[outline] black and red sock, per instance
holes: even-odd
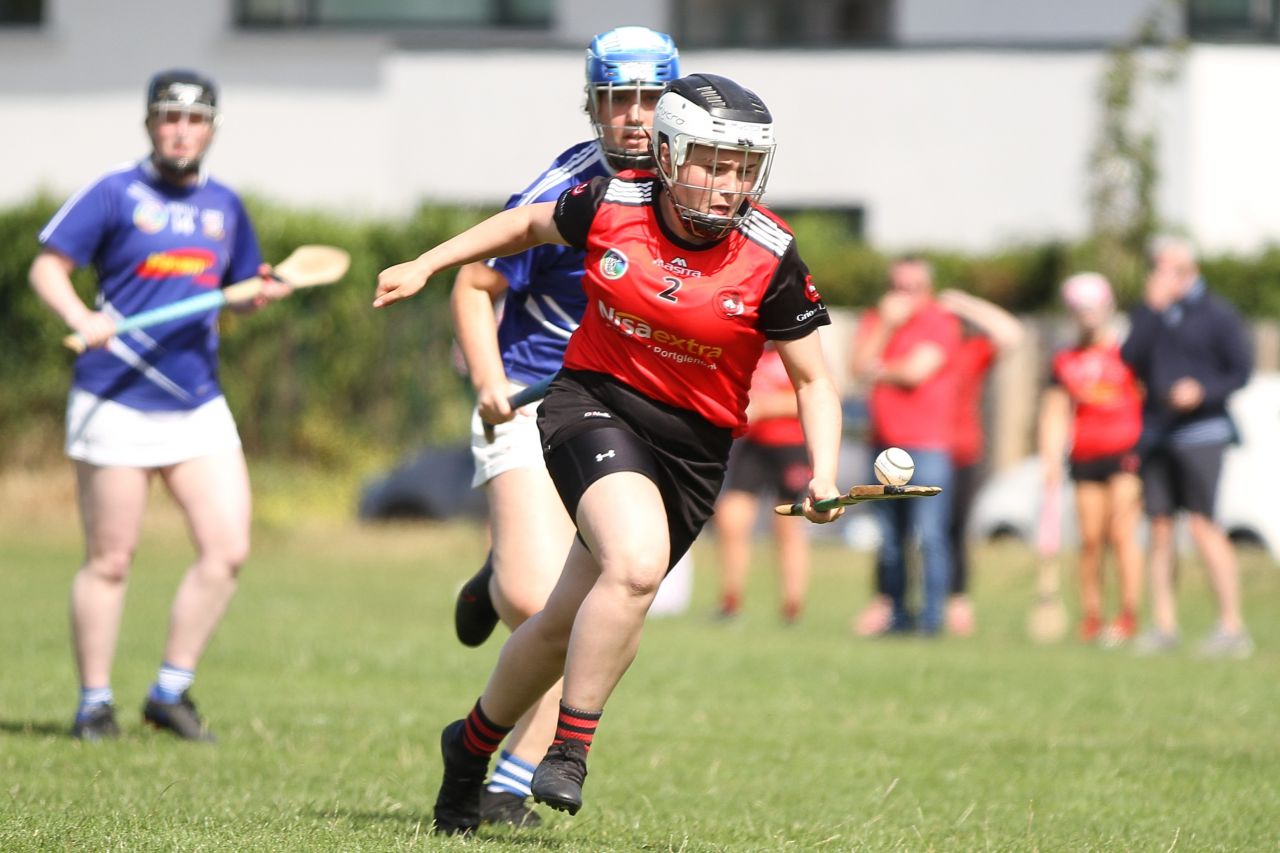
[[[488,759],[498,748],[505,736],[512,730],[513,726],[500,726],[489,719],[484,713],[478,700],[465,720],[462,738],[464,749],[476,756]]]
[[[600,719],[603,711],[585,711],[569,707],[561,702],[559,708],[559,715],[553,745],[562,743],[569,740],[580,741],[589,752]]]

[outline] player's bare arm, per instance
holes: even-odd
[[[511,391],[497,343],[497,322],[493,306],[508,288],[507,278],[484,262],[473,262],[459,268],[451,295],[451,308],[456,337],[467,365],[469,377],[475,390],[480,417],[489,424],[508,421],[514,414],[508,402]]]
[[[60,252],[50,249],[45,249],[39,253],[33,262],[29,272],[29,282],[40,299],[63,320],[72,331],[80,335],[88,347],[102,347],[115,334],[115,323],[110,317],[87,307],[75,290],[70,278],[77,265],[73,260]]]
[[[814,501],[838,496],[840,492],[836,485],[838,457],[842,424],[842,415],[839,396],[827,370],[818,333],[814,331],[804,337],[789,341],[776,341],[776,347],[794,387],[798,413],[804,433],[813,475],[809,485],[809,499],[806,503],[805,515],[811,522],[824,523],[834,520],[844,512],[842,507],[817,513],[811,508]]]
[[[881,381],[908,388],[913,388],[932,378],[945,366],[947,356],[943,347],[933,342],[923,342],[916,345],[906,354],[883,365],[879,377]]]
[[[1061,481],[1069,440],[1072,403],[1066,390],[1061,387],[1049,387],[1042,394],[1038,426],[1038,447],[1045,484],[1054,485]]]
[[[510,255],[547,243],[567,244],[554,223],[555,202],[547,202],[504,210],[430,250],[415,259],[386,269],[379,276],[374,307],[380,308],[413,296],[423,288],[431,275],[452,267],[489,258]]]

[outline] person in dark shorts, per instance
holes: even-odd
[[[803,501],[811,475],[802,426],[797,415],[795,393],[777,350],[767,346],[752,380],[747,433],[734,444],[723,489],[717,501],[714,518],[720,557],[720,601],[717,618],[731,619],[740,613],[750,561],[751,542],[762,499],[791,504]],[[785,624],[793,624],[801,617],[807,593],[809,570],[809,541],[802,519],[770,513],[776,546],[781,594],[780,616]]]
[[[645,618],[663,576],[688,548],[712,512],[733,437],[745,430],[749,382],[766,340],[774,341],[793,384],[813,471],[804,508],[811,522],[832,521],[840,509],[816,512],[812,502],[839,495],[835,480],[841,423],[839,399],[825,365],[817,329],[830,321],[786,223],[759,204],[774,151],[772,115],[758,96],[726,78],[700,73],[668,83],[657,103],[653,134],[655,171],[629,170],[574,186],[554,202],[507,209],[413,260],[381,272],[373,307],[388,305],[418,293],[432,274],[469,261],[518,252],[540,243],[559,243],[585,250],[586,310],[540,409],[538,423],[549,473],[578,532],[547,605],[510,634],[483,694],[466,717],[444,727],[441,740],[445,771],[434,809],[436,832],[470,832],[480,823],[480,797],[490,757],[521,715],[563,675],[562,701],[555,740],[532,777],[534,800],[574,814],[581,808],[587,754],[606,702],[635,656]]]
[[[1040,411],[1039,442],[1046,490],[1060,489],[1064,458],[1069,458],[1068,472],[1074,484],[1078,525],[1081,538],[1079,569],[1081,615],[1079,634],[1081,640],[1114,647],[1135,637],[1141,590],[1142,555],[1136,534],[1141,515],[1141,489],[1136,448],[1142,427],[1141,393],[1131,369],[1120,359],[1119,342],[1114,326],[1115,302],[1110,284],[1101,274],[1086,272],[1071,276],[1062,285],[1062,297],[1079,331],[1078,341],[1054,355],[1049,386],[1044,392]],[[1115,560],[1121,599],[1118,615],[1109,624],[1104,621],[1102,570],[1104,554],[1109,544]]]
[[[986,380],[999,356],[1016,348],[1024,338],[1024,329],[1019,319],[994,303],[963,291],[948,289],[939,293],[938,304],[962,322],[962,339],[949,367],[954,377],[956,398],[952,431],[951,458],[953,469],[949,533],[953,566],[945,623],[949,633],[963,637],[975,632],[975,614],[969,590],[971,576],[967,530],[972,507],[984,479],[985,449],[982,408]]]
[[[1192,244],[1185,240],[1163,236],[1153,243],[1151,270],[1146,283],[1144,302],[1132,309],[1130,334],[1120,353],[1146,387],[1142,441],[1145,506],[1151,525],[1150,549],[1151,629],[1139,639],[1138,651],[1149,653],[1170,651],[1179,643],[1174,587],[1174,516],[1180,510],[1185,510],[1192,539],[1207,570],[1219,614],[1216,625],[1199,649],[1207,657],[1241,658],[1251,655],[1254,646],[1243,620],[1237,560],[1227,534],[1213,519],[1224,451],[1237,435],[1226,406],[1231,394],[1246,385],[1254,363],[1249,335],[1239,315],[1227,303],[1207,291]]]

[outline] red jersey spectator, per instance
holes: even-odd
[[[939,303],[963,322],[964,336],[949,366],[955,382],[955,400],[951,452],[953,471],[949,533],[953,562],[953,570],[946,616],[948,631],[959,636],[969,636],[975,629],[973,605],[968,592],[970,568],[966,531],[972,505],[982,481],[985,447],[982,407],[986,378],[998,355],[1016,347],[1023,339],[1023,326],[1016,317],[993,303],[958,290],[946,290],[939,294]]]
[[[1140,511],[1141,484],[1137,474],[1139,463],[1136,448],[1141,431],[1141,395],[1134,375],[1121,359],[1118,339],[1112,327],[1115,306],[1109,282],[1097,273],[1081,273],[1065,280],[1061,294],[1081,333],[1077,344],[1058,353],[1053,359],[1050,385],[1044,393],[1040,419],[1040,446],[1046,489],[1058,489],[1068,446],[1081,538],[1080,569],[1081,639],[1115,646],[1136,634],[1141,578],[1141,554],[1136,535]],[[1121,588],[1121,610],[1110,626],[1104,629],[1101,573],[1103,553],[1109,542],[1115,555]]]
[[[762,497],[781,503],[801,502],[811,475],[805,449],[803,428],[797,415],[794,387],[775,348],[767,345],[751,381],[747,434],[734,443],[723,489],[717,501],[714,518],[719,547],[721,572],[720,618],[733,618],[739,613],[750,562],[751,540]],[[792,624],[801,616],[807,592],[809,553],[807,532],[801,519],[772,514],[781,589],[781,616],[785,624]]]
[[[889,290],[875,308],[866,312],[859,323],[850,366],[854,377],[871,385],[869,399],[873,456],[889,445],[906,449],[915,460],[915,480],[944,489],[940,499],[925,501],[885,501],[874,507],[881,521],[882,541],[877,562],[877,597],[857,620],[857,631],[866,635],[915,629],[917,619],[907,608],[905,550],[913,532],[920,541],[924,568],[924,605],[917,624],[922,633],[932,634],[940,631],[952,572],[952,556],[948,535],[952,465],[950,456],[955,402],[955,378],[946,367],[960,345],[960,323],[934,300],[932,266],[922,258],[904,257],[891,264]]]

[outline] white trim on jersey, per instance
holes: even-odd
[[[137,167],[138,163],[134,161],[113,168],[79,190],[64,203],[38,236],[38,241],[43,245],[49,238],[64,218],[86,194],[111,177],[131,170]]]
[[[577,324],[572,321],[554,301],[549,298],[545,299],[556,313],[567,320],[572,324],[572,328],[567,329],[557,325],[549,320],[538,305],[535,297],[524,302],[524,307],[528,314],[534,318],[545,330],[552,333],[558,337],[568,340],[571,336],[573,329],[577,329]]]
[[[615,178],[610,181],[606,190],[603,200],[607,202],[619,203],[626,205],[643,205],[651,202],[653,195],[653,181],[634,182]]]
[[[576,180],[577,174],[597,161],[608,168],[598,144],[592,143],[590,147],[580,152],[561,165],[547,171],[540,180],[524,192],[515,206],[524,206],[531,203],[549,189],[567,180]]]
[[[753,209],[746,218],[739,226],[739,230],[750,239],[767,249],[780,258],[784,255],[794,239],[792,235],[781,228],[778,224],[758,210]]]
[[[193,399],[183,388],[156,368],[148,364],[132,349],[114,336],[108,343],[107,349],[162,390],[184,402],[188,402]],[[130,332],[130,338],[138,342],[148,350],[155,350],[160,346],[154,339],[138,330]],[[118,323],[124,316],[108,302],[103,302],[100,310]]]
[[[136,370],[158,387],[183,402],[190,402],[193,398],[188,394],[176,383],[153,366],[149,365],[133,350],[118,338],[113,337],[107,344],[107,350]]]

